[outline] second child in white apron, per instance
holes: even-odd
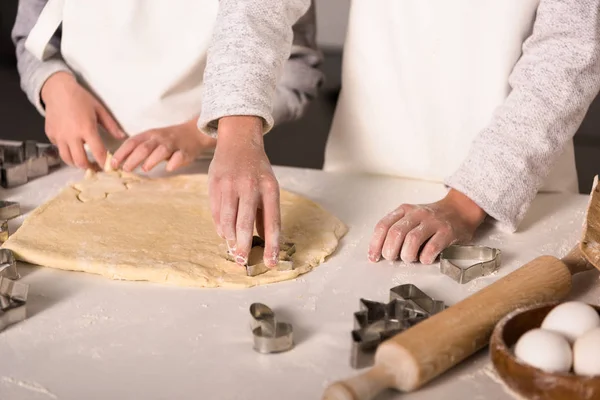
[[[278,0],[53,0],[20,0],[13,36],[16,46],[22,85],[30,100],[45,117],[48,137],[57,145],[64,162],[83,168],[91,167],[83,146],[88,146],[96,161],[103,165],[107,147],[114,152],[113,166],[130,171],[139,166],[148,171],[162,161],[168,161],[167,170],[174,170],[208,151],[215,152],[209,171],[211,206],[217,230],[230,246],[240,264],[245,264],[250,248],[255,219],[266,240],[265,261],[270,267],[277,263],[280,218],[277,182],[263,148],[262,137],[275,123],[299,117],[307,103],[317,92],[322,76],[318,68],[320,57],[314,42],[314,11],[309,0],[293,0],[283,3]]]
[[[468,241],[487,215],[492,217],[512,231],[516,230],[538,190],[578,192],[572,139],[592,101],[600,89],[600,0],[353,0],[344,52],[342,89],[326,151],[325,170],[380,174],[445,183],[450,189],[445,199],[426,205],[403,204],[376,224],[368,255],[371,261],[401,259],[408,262],[432,263],[442,249],[453,243]]]

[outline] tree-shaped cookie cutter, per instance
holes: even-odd
[[[353,368],[362,368],[372,365],[375,352],[381,342],[411,327],[432,315],[446,309],[444,302],[433,299],[413,284],[403,284],[390,289],[390,303],[383,303],[362,299],[358,302],[360,310],[354,314],[354,329],[351,333],[352,345],[350,363]]]
[[[483,246],[452,245],[444,250],[440,255],[440,271],[454,280],[461,284],[469,282],[473,279],[489,275],[496,271],[499,267],[501,263],[501,252],[499,249]],[[465,266],[457,265],[454,261],[462,261],[474,261],[474,263]]]
[[[293,329],[291,324],[277,321],[274,312],[267,306],[261,303],[253,303],[250,307],[250,313],[253,319],[251,324],[251,328],[254,340],[254,344],[253,349],[262,354],[283,352],[292,348],[294,344],[293,339]]]

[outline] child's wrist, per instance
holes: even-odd
[[[228,116],[220,119],[218,126],[218,142],[238,142],[241,140],[249,140],[253,142],[262,144],[263,130],[263,122],[262,118],[254,116]]]
[[[478,227],[484,221],[487,215],[486,212],[471,199],[461,192],[454,189],[450,189],[443,202],[449,203],[452,207],[456,209],[471,226]]]

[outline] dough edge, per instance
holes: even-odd
[[[24,220],[21,226],[1,247],[12,250],[17,260],[35,265],[73,272],[85,272],[106,277],[115,280],[142,281],[186,287],[223,288],[247,288],[255,286],[291,280],[311,271],[322,263],[335,252],[340,245],[340,241],[348,231],[348,227],[335,216],[324,209],[321,205],[295,193],[284,190],[281,192],[306,202],[310,202],[313,207],[317,207],[324,213],[329,215],[330,220],[333,224],[333,229],[325,234],[326,243],[335,243],[335,245],[321,248],[317,254],[308,258],[308,262],[290,271],[270,271],[257,277],[248,277],[242,281],[230,282],[223,280],[214,282],[208,279],[200,280],[192,280],[175,270],[165,273],[159,270],[152,271],[145,269],[145,277],[141,278],[137,267],[127,264],[108,265],[94,260],[85,261],[73,259],[59,251],[37,248],[26,241],[20,239],[19,231],[27,227],[30,222],[44,213],[52,203],[62,196],[76,196],[80,192],[73,187],[77,182],[68,184],[59,194],[33,210]],[[195,175],[180,175],[175,177],[152,179],[150,180],[183,179]],[[86,173],[84,180],[89,179],[92,175]],[[137,177],[143,181],[149,179],[144,177]]]

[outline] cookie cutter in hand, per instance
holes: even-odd
[[[252,247],[250,257],[249,255],[247,265],[245,266],[247,275],[253,277],[264,273],[270,270],[264,263],[263,256],[265,245],[265,241],[258,236],[254,236],[252,242]],[[293,270],[292,256],[296,250],[295,245],[290,243],[284,243],[280,246],[279,259],[276,269],[279,271],[288,271]],[[235,262],[234,256],[228,250],[225,257],[229,261]]]
[[[253,303],[250,307],[250,312],[253,318],[251,326],[252,332],[254,339],[254,350],[263,354],[283,352],[293,348],[293,329],[291,324],[277,321],[274,312],[267,306],[261,303]]]
[[[501,263],[501,252],[499,249],[483,246],[452,245],[444,250],[440,255],[440,271],[461,284],[467,283],[474,279],[492,274],[498,269]],[[453,260],[475,261],[474,263],[466,266],[456,265]]]
[[[26,303],[28,292],[28,285],[16,282],[0,275],[0,331],[1,331],[8,327],[25,319],[27,315],[26,312]]]
[[[357,369],[367,367],[373,364],[375,352],[380,343],[411,327],[446,308],[444,302],[436,300],[427,295],[412,283],[393,287],[390,291],[390,303],[383,303],[361,299],[359,305],[360,311],[354,314],[354,329],[351,333],[352,343],[350,362],[351,366]]]

